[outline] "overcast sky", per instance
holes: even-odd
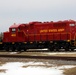
[[[10,26],[14,23],[27,23],[33,21],[43,21],[41,22],[46,21],[54,21],[63,20],[67,20],[71,19],[76,20],[76,0],[0,0],[0,32],[7,31],[9,27]]]

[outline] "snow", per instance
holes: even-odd
[[[7,63],[2,66],[0,66],[0,69],[6,69],[6,72],[5,73],[1,72],[0,71],[0,75],[63,75],[63,69],[65,69],[74,67],[76,67],[72,65],[68,65],[60,66],[59,67],[57,66],[52,67],[54,66],[47,67],[49,68],[42,66],[44,67],[40,66],[35,66],[38,65],[46,65],[42,62],[24,62],[26,63],[20,62],[9,62]],[[50,64],[53,65],[55,64]],[[31,67],[31,65],[32,65],[32,66]],[[26,67],[23,67],[24,66]]]

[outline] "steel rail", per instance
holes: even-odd
[[[71,60],[76,61],[76,57],[73,57],[69,56],[71,57],[67,56],[30,56],[26,55],[28,56],[24,55],[0,55],[0,57],[11,58],[24,58],[37,59],[48,59],[61,60]]]

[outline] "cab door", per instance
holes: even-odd
[[[17,28],[11,28],[10,31],[10,42],[16,42],[17,40]]]

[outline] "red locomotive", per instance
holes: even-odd
[[[36,49],[47,48],[51,51],[55,49],[57,49],[55,50],[64,49],[68,51],[70,48],[70,50],[74,50],[76,46],[76,21],[70,20],[66,20],[64,21],[60,21],[56,22],[50,21],[52,22],[31,22],[27,24],[17,24],[19,25],[15,24],[13,25],[9,28],[9,32],[4,32],[3,34],[3,38],[1,42],[0,43],[0,48],[3,49],[8,50],[8,52],[11,48],[12,51],[17,50],[19,51],[22,50],[26,51],[28,49]]]

